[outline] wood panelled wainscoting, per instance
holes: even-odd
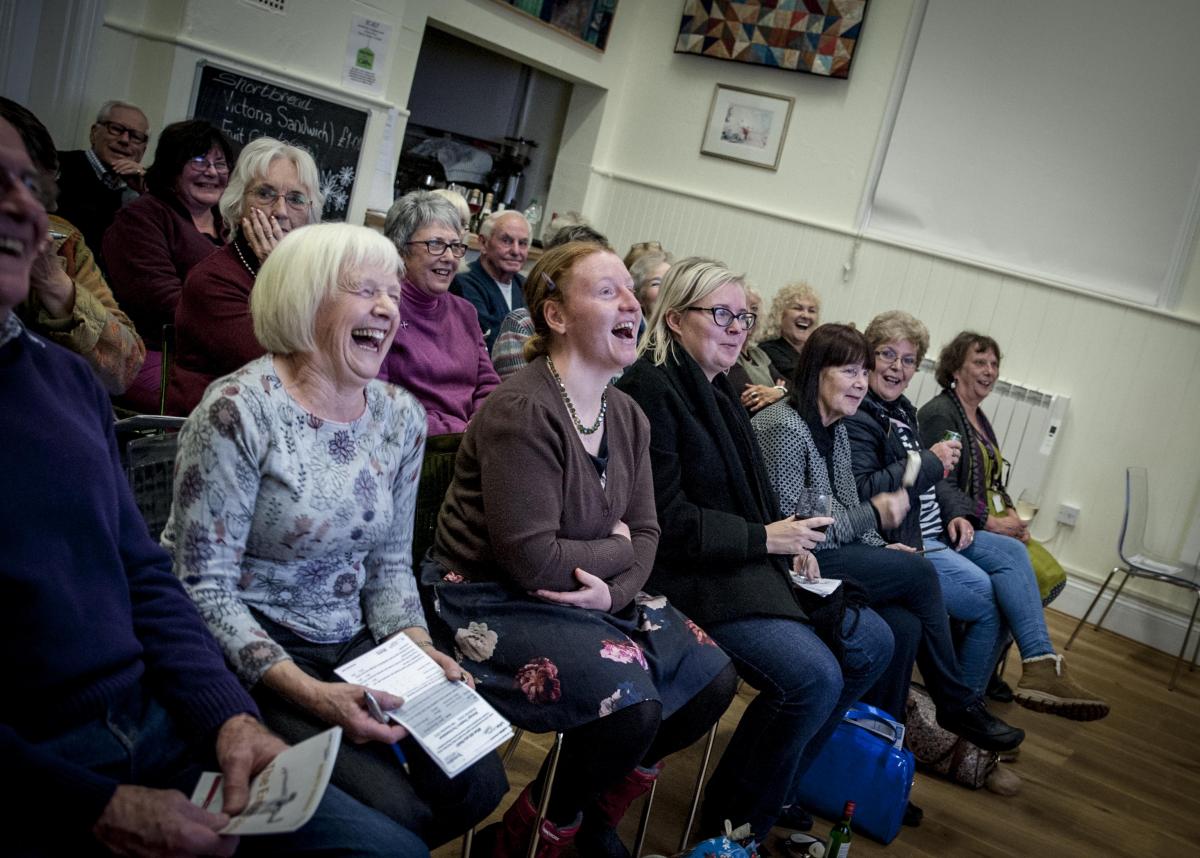
[[[635,241],[656,240],[677,256],[713,256],[747,277],[765,297],[765,311],[778,288],[797,280],[809,281],[823,298],[822,321],[855,322],[861,331],[878,312],[900,308],[920,318],[931,331],[931,357],[961,329],[974,329],[996,337],[1004,353],[1000,376],[1028,387],[1071,396],[1071,404],[1043,490],[1042,513],[1032,529],[1045,542],[1055,531],[1054,515],[1060,503],[1076,504],[1082,511],[1076,528],[1065,528],[1049,546],[1077,582],[1097,585],[1113,566],[1123,507],[1124,468],[1144,464],[1150,473],[1151,512],[1147,543],[1168,556],[1179,551],[1200,503],[1200,456],[1195,455],[1195,439],[1200,429],[1200,322],[1011,276],[866,239],[859,241],[842,229],[805,224],[781,213],[761,212],[723,203],[711,190],[700,195],[597,172],[584,211],[622,254]],[[1169,588],[1145,588],[1137,581],[1128,590],[1178,612],[1191,611],[1190,598]],[[1120,632],[1170,648],[1187,618],[1165,636],[1146,635],[1132,623]],[[1095,589],[1072,603],[1086,605]]]
[[[1023,780],[1019,794],[1006,798],[985,790],[974,791],[919,772],[912,797],[926,812],[920,828],[905,828],[887,848],[861,836],[854,838],[853,855],[885,855],[894,858],[1007,858],[1030,855],[1064,858],[1143,858],[1148,855],[1178,858],[1200,854],[1200,672],[1184,672],[1176,692],[1166,691],[1173,657],[1104,631],[1096,633],[1089,627],[1082,632],[1067,657],[1074,676],[1110,701],[1113,711],[1107,719],[1085,725],[1026,710],[1014,704],[992,704],[996,712],[1029,733],[1017,761],[1007,766]],[[670,855],[678,843],[702,748],[702,743],[670,758],[657,792],[645,854]],[[493,821],[532,777],[548,748],[549,736],[526,736],[509,769],[511,791]],[[714,765],[753,691],[744,687],[722,720],[714,755]],[[1047,612],[1053,642],[1060,650],[1075,623],[1071,618],[1051,610]],[[621,828],[626,845],[633,842],[641,801],[634,803]],[[434,852],[435,858],[457,858],[460,847],[457,841]],[[1011,658],[1005,677],[1014,685],[1019,677],[1019,665]],[[814,831],[824,838],[832,822],[818,818]]]

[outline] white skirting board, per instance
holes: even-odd
[[[1187,626],[1189,615],[1154,604],[1126,591],[1107,617],[1102,628],[1172,655],[1178,654]],[[1082,617],[1103,582],[1103,578],[1094,582],[1068,570],[1067,586],[1050,607],[1076,618]],[[1080,630],[1076,643],[1095,633],[1094,626],[1111,600],[1111,596],[1123,577],[1122,573],[1117,573],[1105,594],[1093,610],[1085,627]],[[1194,629],[1187,654],[1190,658],[1197,633]],[[1060,647],[1066,644],[1064,640],[1055,642]],[[1162,589],[1167,589],[1168,585],[1157,585]],[[1200,616],[1196,627],[1200,630]]]

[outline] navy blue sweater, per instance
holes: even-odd
[[[117,782],[38,748],[37,744],[103,714],[107,703],[140,684],[168,708],[187,737],[211,743],[220,724],[240,712],[257,713],[254,703],[227,668],[217,646],[171,570],[169,558],[148,533],[120,467],[108,398],[84,360],[26,331],[0,347],[0,597],[5,616],[0,628],[0,652],[4,653],[5,692],[0,698],[0,752],[9,786],[18,787],[16,801],[7,803],[1,816],[10,825],[32,810],[54,807],[62,824],[89,829],[110,799]]]

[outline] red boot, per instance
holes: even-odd
[[[531,786],[527,786],[505,813],[500,822],[488,827],[477,836],[477,845],[472,850],[473,855],[484,856],[491,858],[515,858],[526,854],[538,813],[532,801]],[[543,820],[540,827],[540,837],[535,858],[559,858],[562,851],[574,841],[582,819],[581,814],[569,826],[557,826],[548,819]]]
[[[576,843],[577,852],[585,858],[627,858],[630,854],[619,838],[616,830],[629,807],[635,799],[649,791],[658,777],[663,764],[661,762],[652,769],[634,768],[622,781],[599,796],[587,810]]]

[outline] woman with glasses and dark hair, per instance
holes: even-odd
[[[233,241],[201,262],[188,273],[175,315],[177,353],[168,388],[167,413],[185,415],[196,405],[210,381],[231,372],[265,352],[255,335],[248,300],[260,267],[279,240],[293,229],[320,221],[323,203],[317,166],[308,151],[265,136],[251,141],[241,152],[219,204],[222,219]]]
[[[797,365],[791,394],[752,418],[771,482],[785,511],[796,509],[803,490],[814,490],[830,496],[834,521],[813,554],[823,577],[853,579],[866,590],[867,601],[891,627],[895,640],[895,654],[882,679],[864,698],[903,722],[913,664],[917,661],[943,727],[990,751],[1012,750],[1024,739],[1024,733],[990,714],[979,692],[963,681],[951,635],[946,608],[935,569],[907,545],[885,543],[878,531],[897,528],[909,510],[909,495],[904,488],[879,493],[860,501],[851,466],[851,452],[844,419],[856,413],[867,391],[875,356],[860,332],[846,325],[829,324],[818,327],[808,336]]]
[[[837,724],[848,705],[872,685],[891,659],[892,640],[886,625],[870,609],[851,609],[819,633],[801,605],[791,577],[801,569],[795,562],[825,537],[819,532],[832,518],[796,519],[779,511],[745,411],[725,374],[737,361],[756,316],[748,310],[744,279],[712,259],[688,258],[673,265],[664,279],[638,358],[616,384],[640,405],[650,422],[650,454],[661,537],[649,584],[700,625],[730,656],[741,677],[759,692],[746,709],[708,785],[700,829],[706,834],[719,832],[723,820],[750,824],[759,843],[776,823],[796,781]]]
[[[397,245],[405,264],[400,326],[379,377],[404,387],[425,406],[430,436],[462,432],[485,398],[499,383],[480,328],[477,311],[471,303],[448,292],[465,251],[459,214],[447,199],[426,191],[414,191],[396,200],[387,214],[383,233]]]
[[[120,210],[104,236],[104,257],[113,292],[145,341],[148,352],[141,371],[125,394],[124,403],[141,412],[159,411],[159,382],[164,325],[173,325],[183,283],[192,267],[222,247],[226,234],[217,206],[227,184],[235,156],[233,146],[220,130],[205,120],[189,120],[166,126],[158,140],[154,162],[146,174],[147,193]]]

